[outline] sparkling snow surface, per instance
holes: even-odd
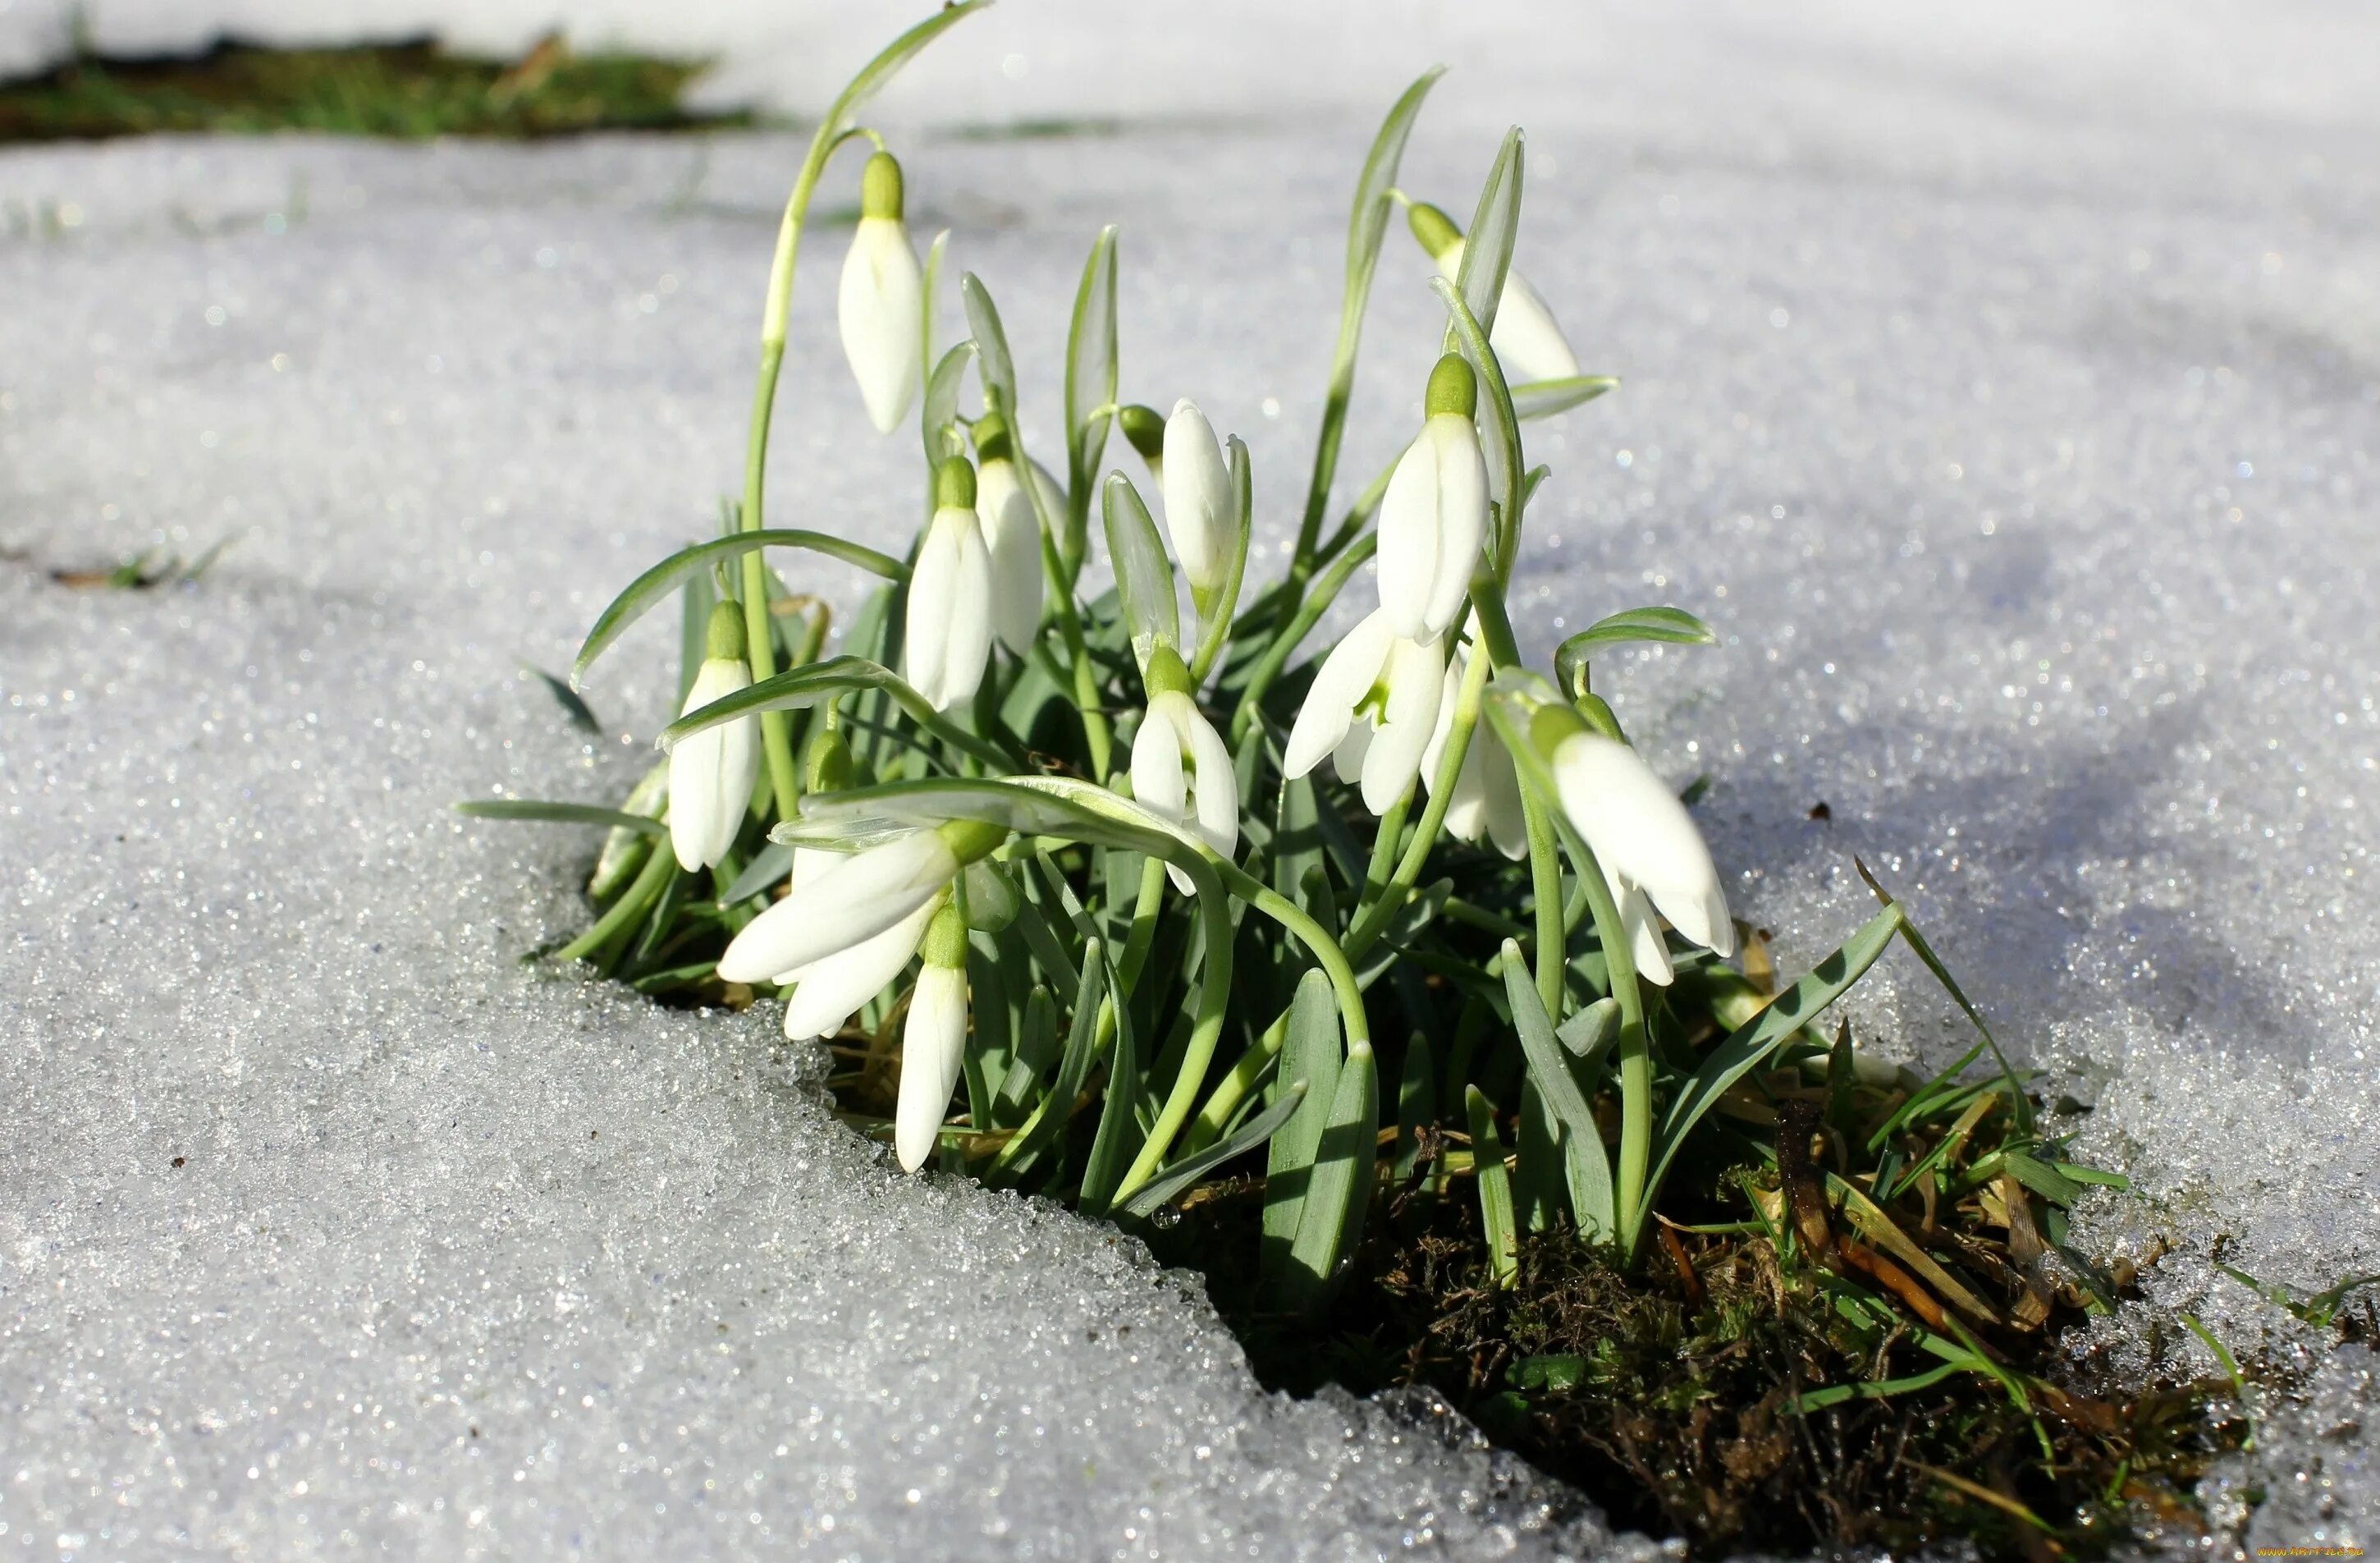
[[[946,1179],[905,1180],[828,1113],[819,1052],[783,1044],[768,1016],[690,1016],[516,964],[523,950],[583,925],[584,832],[458,821],[450,800],[501,792],[612,801],[638,774],[674,685],[662,625],[638,632],[590,680],[607,736],[589,743],[516,664],[560,668],[610,592],[670,546],[705,533],[738,473],[759,287],[798,140],[750,137],[512,148],[157,140],[0,157],[0,1557],[222,1555],[984,1557],[1612,1554],[1594,1514],[1421,1410],[1264,1396],[1196,1288],[1103,1227]],[[2205,1264],[2219,1232],[2247,1269],[2308,1289],[2380,1264],[2374,1080],[2380,692],[2380,159],[2372,27],[2317,8],[2046,9],[1908,39],[1882,11],[1624,13],[1530,28],[1469,6],[1458,33],[1378,28],[1347,56],[1309,57],[1323,31],[1235,34],[1263,79],[1316,79],[1294,113],[1158,63],[1145,113],[1054,136],[936,138],[917,128],[1111,105],[1012,93],[1016,6],[947,40],[922,88],[890,99],[917,224],[991,285],[1027,381],[1027,440],[1049,451],[1063,311],[1095,226],[1123,222],[1127,394],[1164,408],[1183,394],[1252,443],[1268,549],[1292,528],[1334,324],[1347,188],[1378,111],[1421,65],[1453,58],[1408,161],[1408,187],[1465,212],[1507,116],[1533,132],[1522,263],[1618,394],[1530,433],[1555,474],[1535,512],[1520,617],[1535,644],[1643,601],[1703,612],[1727,645],[1605,666],[1598,680],[1667,775],[1715,778],[1701,812],[1737,905],[1798,969],[1869,914],[1853,851],[1899,891],[2010,1044],[2082,1102],[2081,1149],[2138,1179],[2138,1198],[2095,1195],[2078,1228],[2101,1251],[2175,1244],[2148,1288],[2241,1349],[2299,1358],[2314,1386],[2212,1490],[2224,1546],[2374,1543],[2374,1359],[2304,1330]],[[827,324],[839,231],[808,251],[773,464],[771,519],[900,544],[917,513],[914,439],[869,436]],[[1422,264],[1400,236],[1383,266],[1342,494],[1378,470],[1413,418],[1437,336]],[[1877,1047],[1938,1059],[1964,1040],[1921,970],[1895,954],[1852,1009]],[[235,540],[200,585],[141,594],[67,591],[48,571]],[[2081,1345],[2137,1365],[2142,1328]],[[803,579],[848,604],[856,582],[833,568]]]

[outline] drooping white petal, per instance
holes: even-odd
[[[756,719],[742,718],[708,728],[678,743],[669,755],[669,823],[673,850],[682,869],[691,872],[715,865],[732,846],[748,809],[759,762]],[[740,658],[708,658],[701,664],[680,714],[687,714],[747,688],[751,681],[747,665]]]
[[[1440,636],[1461,616],[1486,535],[1488,494],[1485,460],[1475,426],[1468,417],[1443,412],[1427,420],[1423,437],[1436,446],[1438,486],[1438,554],[1430,586],[1421,639]]]
[[[1517,770],[1512,756],[1491,727],[1483,723],[1475,739],[1475,751],[1481,767],[1480,787],[1484,800],[1488,837],[1508,860],[1519,861],[1528,853],[1526,824]]]
[[[1218,591],[1227,576],[1234,551],[1236,516],[1229,470],[1211,424],[1187,398],[1179,401],[1165,426],[1160,482],[1167,535],[1185,578],[1201,593]]]
[[[1283,772],[1292,780],[1307,775],[1347,737],[1355,705],[1366,698],[1378,679],[1393,635],[1381,613],[1376,612],[1359,622],[1330,653],[1316,674],[1285,746]]]
[[[1543,299],[1519,272],[1508,269],[1489,341],[1511,385],[1580,375],[1581,364]]]
[[[890,433],[903,421],[923,377],[923,275],[903,222],[893,217],[863,217],[858,223],[840,276],[838,319],[844,348],[872,423],[880,433]]]
[[[1384,707],[1362,764],[1362,794],[1366,808],[1376,815],[1387,812],[1412,787],[1419,772],[1422,755],[1433,735],[1443,673],[1440,647],[1435,640],[1419,642],[1400,639],[1391,641],[1381,677],[1385,691]]]
[[[892,983],[917,951],[928,925],[942,901],[937,896],[886,931],[777,979],[781,984],[793,984],[783,1017],[784,1035],[795,1040],[835,1035],[860,1007]]]
[[[1239,812],[1238,781],[1233,759],[1220,732],[1193,706],[1184,727],[1193,762],[1193,801],[1196,827],[1202,838],[1220,855],[1228,859],[1234,856],[1238,838]],[[1178,697],[1187,706],[1187,697]]]
[[[929,1159],[961,1070],[967,1026],[967,987],[964,970],[929,965],[921,970],[911,998],[904,1033],[901,1073],[895,1119],[897,1156],[905,1171],[915,1172]]]
[[[1390,633],[1408,640],[1424,635],[1440,552],[1439,533],[1439,447],[1426,427],[1399,459],[1384,495],[1378,521],[1377,579],[1381,616]]]
[[[984,462],[978,476],[977,513],[990,563],[992,631],[1000,642],[1022,656],[1029,651],[1041,622],[1045,583],[1041,554],[1041,530],[1034,504],[1012,460],[995,459]]]
[[[1675,974],[1652,904],[1641,888],[1621,883],[1612,883],[1612,890],[1620,913],[1621,924],[1630,944],[1632,959],[1641,977],[1658,986],[1669,986]]]
[[[1490,336],[1490,345],[1510,385],[1576,376],[1581,372],[1579,361],[1542,298],[1519,272],[1508,267]],[[1460,238],[1434,261],[1439,271],[1451,281],[1457,278],[1464,248]]]
[[[991,565],[975,510],[948,505],[935,512],[911,575],[905,627],[905,677],[939,711],[972,697],[980,682],[990,644]]]
[[[1129,764],[1135,800],[1168,819],[1178,821],[1185,817],[1189,785],[1184,767],[1184,744],[1163,694],[1151,699],[1134,742]]]
[[[1733,953],[1734,937],[1723,891],[1700,833],[1678,798],[1628,745],[1595,733],[1576,733],[1560,741],[1550,761],[1562,808],[1614,879],[1639,888],[1685,937],[1722,956]]]
[[[945,887],[961,867],[948,845],[936,831],[919,831],[848,857],[770,907],[737,934],[719,959],[717,971],[723,982],[766,983],[863,942],[906,919]]]

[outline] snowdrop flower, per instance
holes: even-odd
[[[923,277],[903,219],[904,184],[900,165],[889,153],[879,152],[869,159],[863,172],[860,218],[840,277],[838,320],[844,347],[871,421],[880,433],[891,433],[904,419],[921,382],[924,344]]]
[[[1193,702],[1188,672],[1172,648],[1160,643],[1152,656],[1148,675],[1149,701],[1131,750],[1130,773],[1135,800],[1190,831],[1227,860],[1234,854],[1238,835],[1238,783],[1232,754],[1220,735]],[[1184,894],[1193,893],[1193,883],[1179,868],[1167,865],[1176,887]]]
[[[1330,653],[1318,671],[1288,739],[1283,769],[1291,780],[1307,775],[1329,753],[1342,780],[1360,780],[1364,805],[1376,815],[1389,811],[1412,788],[1434,732],[1440,703],[1445,663],[1437,639],[1416,641],[1395,634],[1384,608],[1364,618]]]
[[[1156,468],[1160,482],[1167,535],[1196,602],[1203,607],[1224,584],[1235,553],[1237,518],[1232,481],[1220,444],[1210,423],[1190,400],[1180,399],[1164,427],[1161,461]]]
[[[686,738],[673,749],[668,759],[668,813],[672,846],[681,868],[689,873],[716,865],[733,845],[748,810],[760,764],[756,718],[743,717],[720,724]],[[716,603],[708,626],[706,653],[682,709],[682,716],[743,690],[751,684],[742,607],[732,600]]]
[[[1526,855],[1527,841],[1518,778],[1512,758],[1488,722],[1481,720],[1474,727],[1444,818],[1445,828],[1457,838],[1476,844],[1485,835],[1504,856],[1516,861]],[[1433,788],[1450,735],[1469,653],[1458,647],[1450,659],[1443,680],[1436,727],[1420,762],[1423,785]]]
[[[904,1171],[917,1172],[930,1157],[961,1071],[968,1024],[968,992],[965,972],[967,937],[965,920],[955,905],[944,905],[935,914],[924,935],[924,963],[912,993],[904,1032],[895,1121],[895,1151]]]
[[[1138,404],[1127,404],[1118,410],[1117,422],[1127,441],[1143,460],[1152,479],[1162,491],[1164,470],[1163,458],[1167,421],[1151,408]]]
[[[1475,372],[1459,354],[1442,356],[1428,380],[1424,429],[1398,462],[1383,498],[1378,522],[1378,580],[1381,611],[1392,634],[1411,641],[1436,640],[1452,625],[1463,608],[1486,535],[1488,501],[1486,464],[1474,421],[1477,395]]]
[[[1599,861],[1615,899],[1641,975],[1656,984],[1668,985],[1673,970],[1654,915],[1657,909],[1685,938],[1723,957],[1734,952],[1734,932],[1726,900],[1706,846],[1682,803],[1628,744],[1593,731],[1578,730],[1560,739],[1548,757],[1562,808]]]
[[[990,653],[994,609],[992,563],[977,513],[978,486],[974,470],[963,457],[944,459],[937,474],[938,504],[912,570],[907,598],[905,641],[905,678],[939,711],[972,698],[980,683]]]
[[[758,916],[733,940],[717,963],[722,981],[792,987],[783,1020],[786,1036],[796,1039],[837,1034],[856,1011],[896,979],[924,941],[933,918],[951,899],[953,883],[965,864],[986,855],[1006,836],[1002,829],[972,822],[958,822],[901,836],[849,857],[797,848],[790,893]]]
[[[1574,377],[1581,373],[1580,362],[1541,297],[1519,272],[1508,267],[1490,332],[1490,346],[1512,385]],[[1465,242],[1448,215],[1434,206],[1417,201],[1408,211],[1409,225],[1442,275],[1451,281],[1458,277]]]
[[[1026,654],[1037,638],[1043,614],[1045,592],[1039,515],[1026,482],[1040,482],[1040,473],[1021,477],[1005,422],[989,410],[976,422],[973,432],[980,464],[975,507],[989,556],[990,575],[990,625],[995,639],[1020,656]]]

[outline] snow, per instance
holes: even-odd
[[[1609,1554],[1596,1516],[1421,1408],[1266,1397],[1195,1288],[1102,1227],[945,1180],[903,1180],[830,1117],[817,1054],[776,1040],[766,1019],[674,1014],[516,961],[584,919],[575,885],[593,844],[561,829],[458,821],[447,802],[498,791],[610,800],[634,780],[673,688],[658,629],[613,652],[589,686],[604,736],[577,734],[517,663],[558,668],[616,585],[710,519],[737,476],[760,278],[799,141],[765,135],[516,148],[164,140],[0,156],[0,1556],[1310,1556]],[[1027,443],[1050,446],[1059,330],[1095,226],[1123,221],[1126,391],[1162,408],[1184,394],[1251,444],[1268,542],[1291,529],[1334,324],[1346,188],[1379,106],[1423,63],[1450,57],[1405,183],[1462,212],[1508,114],[1532,130],[1522,264],[1618,393],[1530,436],[1550,466],[1518,616],[1536,648],[1616,607],[1665,600],[1705,613],[1728,643],[1598,668],[1598,680],[1665,775],[1715,778],[1701,812],[1740,913],[1775,931],[1788,968],[1816,959],[1867,914],[1853,851],[1900,894],[2008,1042],[2083,1102],[2081,1149],[2140,1181],[2077,1223],[2092,1246],[2178,1245],[2148,1284],[2233,1345],[2301,1362],[2313,1385],[2214,1492],[2243,1546],[2368,1543],[2380,1523],[2370,1364],[2212,1273],[2204,1252],[2307,1290],[2380,1266],[2373,1081],[2380,641],[2371,631],[2380,403],[2380,189],[2372,29],[2347,7],[2039,8],[1913,25],[1851,3],[1823,12],[1615,10],[1572,26],[1491,6],[1390,27],[1321,69],[1345,12],[1231,11],[1187,40],[1018,4],[966,24],[884,108],[908,158],[914,220],[991,284],[1026,378]],[[773,517],[897,544],[916,518],[912,444],[870,435],[830,336],[828,230],[805,272],[772,471]],[[1392,248],[1380,284],[1342,491],[1375,471],[1417,411],[1435,328],[1417,254]],[[1963,1042],[1922,971],[1896,954],[1852,1011],[1880,1048],[1937,1058]],[[46,575],[162,542],[187,555],[235,539],[203,583],[149,594],[67,592]],[[846,6],[788,98],[811,103],[883,23]],[[929,129],[1088,114],[1126,118],[1030,138]],[[2137,1364],[2145,1337],[2128,1328],[2082,1346]],[[188,13],[125,4],[102,29]],[[719,47],[757,36],[722,9]]]

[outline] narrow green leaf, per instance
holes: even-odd
[[[1595,1069],[1605,1051],[1618,1039],[1621,1027],[1621,1014],[1617,999],[1608,996],[1594,1001],[1567,1019],[1556,1030],[1557,1040],[1583,1065],[1582,1081],[1590,1081],[1596,1078]]]
[[[1465,1087],[1465,1101],[1472,1145],[1475,1175],[1490,1262],[1500,1287],[1509,1288],[1517,1281],[1518,1248],[1510,1177],[1504,1163],[1505,1151],[1495,1130],[1492,1107],[1476,1085]]]
[[[1026,1123],[1002,1148],[989,1171],[1009,1180],[1026,1172],[1065,1127],[1095,1060],[1099,1012],[1107,993],[1108,963],[1102,944],[1093,939],[1085,948],[1073,1018],[1055,1082]]]
[[[1302,1084],[1307,1088],[1304,1109],[1275,1135],[1269,1146],[1263,1222],[1263,1253],[1267,1273],[1277,1273],[1287,1261],[1304,1209],[1315,1162],[1336,1095],[1342,1049],[1339,1013],[1330,980],[1319,969],[1309,969],[1299,982],[1291,1012],[1278,1075],[1286,1087]]]
[[[1136,664],[1144,669],[1158,640],[1180,649],[1182,639],[1173,568],[1153,519],[1128,477],[1119,471],[1110,473],[1102,491],[1106,534],[1123,610]]]
[[[1400,1182],[1412,1177],[1418,1166],[1422,1129],[1438,1121],[1436,1055],[1427,1032],[1416,1030],[1409,1036],[1400,1073],[1398,1098],[1398,1130],[1393,1174]]]
[[[925,385],[921,422],[926,458],[931,468],[951,456],[964,453],[961,438],[956,432],[959,400],[966,371],[977,359],[978,344],[971,339],[955,343],[935,365]]]
[[[1092,1149],[1083,1178],[1078,1203],[1085,1215],[1104,1215],[1125,1172],[1144,1138],[1135,1112],[1141,1065],[1130,1017],[1130,1006],[1119,990],[1113,1008],[1116,1033],[1109,1062],[1108,1084]]]
[[[1118,1207],[1127,1216],[1146,1218],[1192,1187],[1210,1170],[1257,1148],[1295,1114],[1306,1093],[1302,1082],[1291,1085],[1272,1105],[1217,1143],[1170,1166],[1166,1172],[1143,1186]]]
[[[1573,699],[1585,691],[1578,676],[1584,665],[1607,646],[1647,642],[1709,645],[1718,641],[1716,633],[1700,619],[1683,610],[1667,606],[1645,606],[1627,610],[1606,617],[1585,629],[1565,640],[1557,650],[1555,660],[1557,683]]]
[[[1465,238],[1456,283],[1461,295],[1481,330],[1490,336],[1516,241],[1524,179],[1524,136],[1516,126],[1505,136],[1475,207],[1473,221]]]
[[[1335,1282],[1342,1261],[1352,1252],[1366,1216],[1373,1187],[1379,1109],[1377,1069],[1368,1042],[1353,1041],[1342,1067],[1326,1129],[1313,1166],[1305,1205],[1284,1277],[1288,1301],[1302,1313],[1319,1306]]]
[[[736,877],[722,898],[729,903],[740,902],[764,894],[777,882],[787,877],[791,869],[793,848],[771,841],[764,846]]]
[[[1670,1164],[1697,1123],[1738,1080],[1766,1061],[1777,1049],[1844,993],[1872,966],[1906,922],[1898,906],[1888,906],[1840,947],[1713,1049],[1668,1110],[1657,1137],[1653,1169],[1645,1186],[1640,1221],[1648,1215]]]
[[[458,813],[477,818],[601,825],[658,836],[667,835],[667,825],[654,819],[605,807],[577,803],[510,799],[468,800],[453,805]]]
[[[1027,995],[1013,1058],[994,1102],[995,1120],[1005,1126],[1023,1120],[1041,1074],[1060,1055],[1056,1031],[1056,1005],[1049,988],[1037,983]]]
[[[1585,375],[1525,383],[1509,387],[1515,417],[1524,421],[1553,416],[1606,394],[1619,385],[1619,379],[1611,376]]]
[[[1928,1387],[1956,1374],[1981,1372],[1973,1362],[1949,1362],[1915,1374],[1892,1379],[1863,1381],[1803,1392],[1791,1403],[1798,1413],[1805,1414],[1858,1398],[1883,1398]]]
[[[1087,259],[1070,322],[1063,394],[1069,472],[1069,495],[1086,496],[1102,456],[1112,415],[1100,409],[1114,405],[1120,380],[1117,322],[1117,227],[1111,224],[1100,230]]]
[[[1365,312],[1391,207],[1402,154],[1427,93],[1443,71],[1443,67],[1431,68],[1410,85],[1385,116],[1359,175],[1351,213],[1341,322],[1311,476],[1296,546],[1297,558],[1304,561],[1318,542],[1336,468],[1354,378]]]
[[[980,360],[980,373],[989,404],[1013,425],[1015,412],[1016,382],[1013,360],[1001,318],[986,287],[971,271],[962,275],[960,286],[962,300]]]
[[[1545,1009],[1532,972],[1517,943],[1507,938],[1501,948],[1505,992],[1532,1081],[1566,1137],[1564,1167],[1579,1232],[1592,1242],[1616,1237],[1609,1163],[1587,1093],[1575,1071],[1578,1066],[1559,1037]]]
[[[831,141],[855,126],[856,111],[918,53],[953,24],[989,5],[991,0],[956,0],[899,36],[856,74],[834,102],[818,133],[820,141]]]
[[[873,549],[831,534],[801,530],[763,529],[719,538],[684,549],[645,571],[602,611],[577,654],[571,676],[573,688],[581,685],[589,666],[637,619],[691,574],[760,548],[787,547],[817,552],[889,580],[906,580],[906,568],[901,562]]]
[[[2010,1149],[2003,1154],[2002,1166],[2023,1187],[2058,1207],[2070,1207],[2082,1194],[2082,1186],[2064,1176],[2050,1166],[2019,1150]]]

